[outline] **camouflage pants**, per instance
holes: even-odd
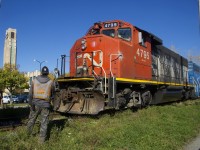
[[[30,113],[29,118],[27,125],[27,129],[28,135],[31,135],[32,133],[33,128],[38,116],[40,115],[41,119],[40,120],[41,125],[40,123],[40,139],[41,137],[44,141],[46,139],[47,135],[47,130],[49,121],[49,117],[50,111],[48,108],[44,108],[36,106],[35,105],[35,109],[34,111],[31,107],[30,109]]]

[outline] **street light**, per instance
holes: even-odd
[[[47,62],[48,61],[39,61],[35,59],[33,60],[37,62],[40,64],[40,73],[41,71],[41,67],[42,63]]]

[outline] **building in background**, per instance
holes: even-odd
[[[25,75],[28,79],[29,77],[29,86],[30,86],[33,79],[39,75],[40,75],[40,71],[36,70],[33,72],[29,72],[25,73]]]
[[[4,46],[4,52],[3,63],[3,67],[6,64],[8,64],[16,66],[17,50],[16,34],[16,29],[8,28],[10,29],[6,30],[6,34]]]

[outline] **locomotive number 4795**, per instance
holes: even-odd
[[[136,52],[137,56],[145,59],[149,59],[149,52],[145,50],[138,48]]]

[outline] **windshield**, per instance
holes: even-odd
[[[115,35],[115,30],[113,29],[109,29],[108,30],[104,30],[103,29],[102,34],[112,37],[116,36]]]
[[[127,41],[130,41],[131,39],[131,29],[129,28],[119,28],[118,31],[118,37]]]
[[[12,98],[18,98],[14,95],[12,95]],[[9,98],[11,97],[10,95]]]

